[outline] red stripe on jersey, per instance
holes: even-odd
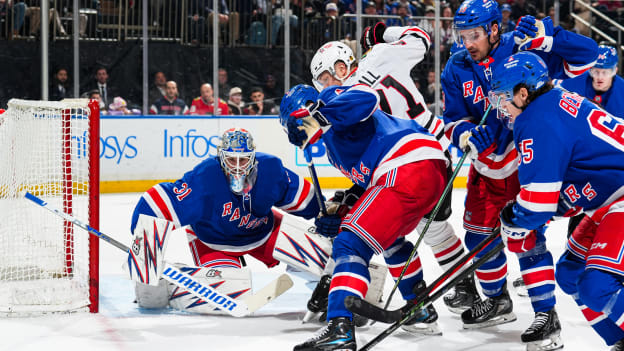
[[[415,139],[417,140],[412,140],[408,142],[402,146],[390,157],[385,161],[397,158],[414,150],[423,147],[428,147],[436,149],[442,151],[441,145],[436,141],[424,139]]]
[[[555,281],[554,271],[554,267],[544,267],[544,269],[532,272],[526,273],[527,274],[522,273],[522,277],[526,285],[530,286],[531,285],[537,284],[541,282],[548,281]]]
[[[591,323],[594,320],[600,317],[604,314],[603,313],[594,311],[591,309],[587,307],[586,307],[582,309],[582,312],[587,321]]]
[[[159,193],[157,192],[155,188],[150,188],[147,192],[148,194],[153,200],[157,206],[161,211],[167,220],[172,221],[173,221],[172,216],[165,202],[161,197]]]
[[[442,257],[456,250],[457,250],[458,247],[461,246],[461,241],[458,239],[457,239],[454,244],[450,247],[444,250],[434,254],[435,257],[438,258]]]
[[[411,32],[415,32],[421,35],[428,40],[429,43],[427,44],[430,44],[431,40],[429,35],[424,31],[417,27],[413,27],[409,28],[401,34],[403,35],[411,31]]]
[[[303,180],[304,184],[303,183],[303,188],[295,205],[289,208],[285,209],[285,211],[291,211],[298,208],[308,196],[308,195],[310,191],[311,187],[310,183],[306,180]]]
[[[406,276],[415,272],[421,269],[421,262],[419,257],[415,257],[417,258],[411,262],[410,263],[404,275]],[[390,273],[393,278],[397,278],[401,273],[403,269],[404,265],[399,265],[401,266],[393,267],[388,267]]]
[[[564,67],[565,71],[574,75],[577,76],[582,74],[591,68],[593,67],[591,65],[587,67],[580,69],[575,69],[577,70],[572,69],[568,63],[564,59]]]
[[[507,267],[505,263],[504,267],[503,265],[499,270],[486,272],[478,270],[476,271],[476,275],[479,280],[484,281],[494,281],[502,279],[506,276],[507,271]]]
[[[560,191],[545,192],[531,191],[524,188],[520,190],[519,196],[522,200],[533,203],[542,204],[554,204],[558,203]]]
[[[502,169],[503,168],[509,164],[510,162],[514,162],[518,155],[517,151],[514,147],[501,161],[494,161],[488,158],[483,157],[482,159],[481,156],[478,160],[487,165],[489,169],[494,170]]]
[[[355,290],[361,293],[362,296],[366,296],[368,288],[368,282],[355,276],[347,275],[338,275],[331,278],[330,291],[336,288],[345,287]]]

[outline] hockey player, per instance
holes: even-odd
[[[513,33],[500,33],[499,28],[501,17],[496,0],[466,0],[459,6],[454,18],[454,38],[464,45],[465,49],[454,54],[446,65],[442,75],[442,86],[445,96],[445,107],[444,114],[446,133],[453,144],[463,150],[468,150],[472,163],[468,177],[464,216],[465,240],[468,249],[472,249],[497,226],[499,212],[520,190],[517,176],[518,152],[513,144],[512,133],[504,128],[493,114],[489,114],[483,126],[476,126],[489,105],[487,97],[490,88],[491,72],[495,65],[504,63],[508,56],[518,51],[531,50],[544,58],[548,65],[549,71],[554,77],[572,77],[580,74],[592,67],[597,55],[597,46],[593,40],[553,26],[550,17],[538,22],[531,16],[521,17]],[[478,328],[512,321],[516,319],[506,285],[507,268],[505,254],[502,252],[477,270],[476,275],[487,298],[461,314],[465,328]],[[542,315],[555,315],[554,275],[552,255],[547,252],[541,228],[538,243],[533,250],[518,254],[523,279],[527,286],[533,309],[536,314],[534,322],[522,335],[523,342],[534,342],[538,336],[535,332]]]
[[[568,241],[567,250],[557,264],[557,282],[563,291],[573,296],[594,329],[609,345],[616,344],[612,350],[621,350],[624,346],[624,332],[622,325],[624,313],[624,266],[621,258],[624,237],[624,121],[610,114],[589,100],[559,88],[554,88],[549,81],[547,64],[535,54],[525,52],[514,54],[494,69],[489,101],[499,101],[498,116],[506,127],[512,129],[514,144],[521,153],[518,173],[521,189],[514,202],[506,206],[500,214],[501,233],[512,251],[530,251],[537,241],[535,230],[554,216],[569,216],[584,210],[586,216]],[[557,319],[550,316],[542,318],[539,332],[546,336],[550,330],[559,329]]]
[[[318,91],[331,85],[344,85],[364,84],[376,90],[380,98],[380,108],[385,112],[399,118],[413,120],[426,129],[442,144],[446,153],[450,143],[444,134],[443,122],[429,111],[423,98],[410,75],[410,71],[423,59],[431,44],[429,35],[418,26],[404,27],[388,27],[382,22],[378,22],[374,26],[365,28],[360,43],[365,54],[357,66],[351,49],[341,42],[330,42],[319,48],[312,59],[310,66],[314,84]],[[448,194],[443,205],[425,233],[424,242],[431,247],[433,253],[443,270],[450,268],[464,253],[464,247],[460,239],[456,236],[452,227],[447,221],[451,214],[451,196]],[[452,296],[445,299],[447,306],[455,312],[461,312],[472,306],[479,298],[472,275],[459,283]],[[430,326],[415,330],[416,326],[411,326],[410,331],[427,334],[438,334],[435,309],[432,304],[429,308],[431,316],[427,321]],[[418,232],[422,231],[429,217],[428,214],[417,227]],[[333,219],[321,217],[317,221],[317,228],[323,228],[323,222]],[[449,177],[452,173],[450,162],[447,170]]]
[[[140,214],[167,219],[176,227],[188,226],[186,230],[188,242],[195,265],[199,267],[217,268],[241,268],[241,257],[247,253],[262,262],[269,268],[279,263],[273,256],[273,249],[282,216],[273,207],[309,219],[318,215],[319,207],[310,183],[283,166],[278,158],[268,154],[257,152],[252,136],[246,129],[232,128],[223,133],[218,149],[218,155],[207,158],[177,181],[157,184],[142,195],[133,213],[131,228],[133,234]],[[152,295],[146,286],[146,295]],[[143,296],[137,296],[140,303]]]
[[[336,264],[331,280],[327,317],[329,323],[314,337],[296,346],[293,350],[356,350],[356,344],[352,313],[345,308],[344,299],[348,296],[365,297],[369,286],[368,265],[373,254],[383,254],[393,276],[397,276],[414,247],[405,238],[417,225],[424,215],[430,212],[441,195],[446,182],[446,168],[448,163],[441,144],[423,128],[412,122],[392,117],[378,109],[379,96],[371,87],[361,84],[348,87],[333,86],[324,90],[317,96],[313,87],[295,86],[285,96],[286,106],[294,106],[289,101],[307,101],[297,110],[285,109],[280,111],[281,124],[287,129],[291,143],[304,148],[322,137],[327,149],[330,162],[354,183],[366,189],[342,221],[341,230],[334,240],[332,256]],[[410,264],[398,287],[404,299],[412,301],[425,286],[420,259],[416,258]],[[420,318],[410,322],[420,322]]]

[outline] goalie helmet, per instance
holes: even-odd
[[[320,92],[323,88],[323,84],[318,79],[325,70],[334,77],[334,78],[343,82],[346,77],[340,78],[336,76],[336,72],[334,67],[337,62],[343,62],[347,67],[347,71],[351,72],[351,65],[355,62],[355,58],[351,49],[345,44],[338,41],[331,41],[319,48],[313,57],[310,64],[310,69],[313,79],[313,83],[316,89]]]
[[[290,89],[284,96],[280,105],[280,122],[283,127],[287,129],[287,124],[291,113],[299,109],[306,107],[309,102],[316,102],[319,94],[313,87],[303,84],[299,84]]]
[[[544,61],[537,55],[527,51],[513,54],[494,68],[492,80],[492,87],[489,93],[488,98],[489,102],[493,104],[492,108],[497,108],[497,118],[509,129],[513,130],[513,119],[511,115],[505,108],[509,102],[513,100],[514,92],[514,88],[521,83],[525,85],[529,93],[534,92],[546,84],[549,80],[548,69]]]
[[[453,28],[452,32],[454,41],[461,46],[462,42],[459,31],[473,28],[482,27],[489,36],[491,33],[491,26],[494,21],[501,24],[502,15],[498,7],[498,3],[494,0],[465,0],[456,11],[453,22]]]
[[[229,181],[230,188],[233,192],[238,194],[249,191],[253,185],[256,166],[255,156],[256,148],[252,136],[247,130],[240,128],[232,128],[225,131],[222,136],[218,150],[218,154],[222,169]]]

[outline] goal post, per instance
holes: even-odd
[[[8,109],[0,115],[0,206],[0,316],[20,316],[46,313],[80,311],[98,312],[99,256],[99,241],[66,220],[44,214],[20,195],[27,190],[78,218],[88,219],[89,225],[95,228],[99,228],[99,108],[97,102],[84,99],[69,99],[58,102],[11,99],[8,104]]]

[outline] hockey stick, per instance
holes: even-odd
[[[316,198],[323,215],[327,215],[327,210],[325,204],[323,200],[322,194],[316,171],[310,150],[309,144],[303,151],[306,160],[313,185]]]
[[[285,291],[292,286],[292,281],[288,276],[284,274],[255,294],[242,301],[236,301],[230,297],[219,292],[208,285],[203,284],[190,275],[184,272],[173,265],[165,261],[162,276],[163,278],[185,290],[214,307],[224,311],[235,317],[241,317],[249,315]],[[129,253],[130,248],[122,243],[107,235],[93,228],[87,224],[53,206],[36,196],[26,191],[24,196],[29,200],[83,229],[123,251]],[[286,280],[290,280],[289,284]]]
[[[454,278],[451,282],[443,286],[431,296],[426,297],[420,302],[409,309],[406,313],[402,315],[401,319],[396,322],[362,347],[359,351],[368,351],[378,344],[403,325],[413,319],[415,315],[449,290],[460,280],[459,276]],[[483,256],[473,263],[468,269],[469,270],[473,271],[486,262],[505,247],[504,243],[502,241],[499,243]]]
[[[493,232],[440,276],[423,291],[417,296],[416,301],[423,301],[427,299],[434,300],[438,298],[437,294],[441,291],[440,295],[449,290],[458,282],[475,271],[484,262],[483,257],[490,257],[489,252],[470,265],[468,265],[484,248],[493,243],[500,235],[500,230],[497,226]],[[390,310],[382,309],[356,296],[348,296],[345,300],[345,306],[352,312],[371,319],[385,323],[395,323],[405,316],[405,306],[395,310]],[[433,291],[439,288],[442,284],[446,284],[433,294],[435,295],[430,295]],[[499,252],[495,246],[492,251]]]
[[[464,150],[463,154],[459,161],[457,166],[448,181],[440,198],[434,208],[430,213],[426,223],[417,240],[399,276],[398,276],[385,304],[384,309],[387,309],[395,292],[407,269],[410,263],[416,254],[421,242],[424,238],[425,234],[433,220],[439,211],[444,201],[452,189],[453,183],[469,153],[469,148]],[[476,126],[480,126],[484,124],[493,106],[491,103],[487,108],[478,125]]]

